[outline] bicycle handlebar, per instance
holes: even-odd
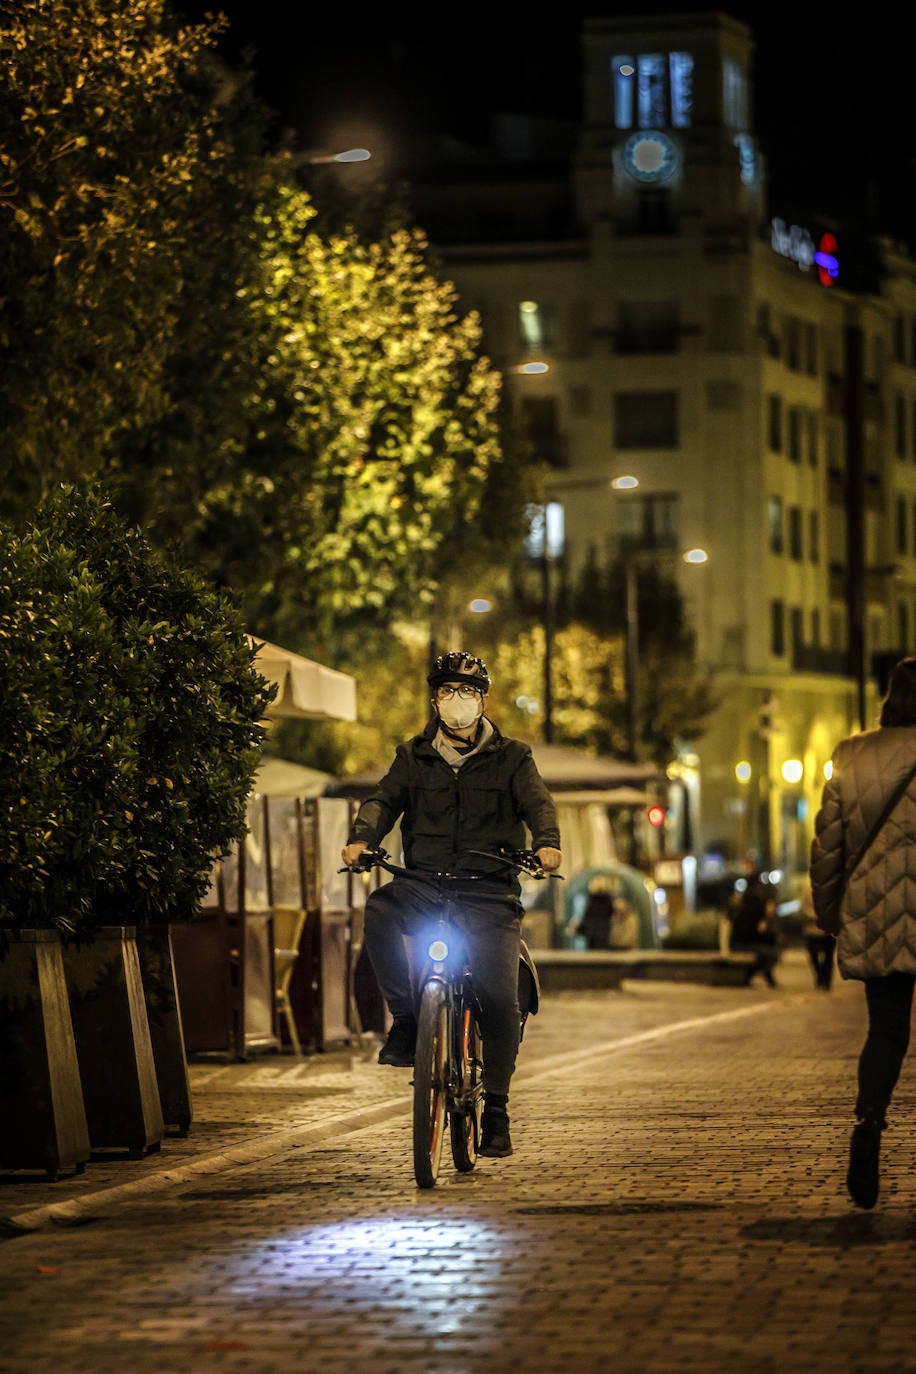
[[[364,873],[375,867],[380,867],[394,876],[410,875],[436,879],[456,878],[477,879],[483,875],[470,873],[454,873],[447,870],[436,873],[429,873],[390,863],[388,851],[380,848],[376,850],[365,849],[358,863],[340,868],[339,873]],[[492,852],[477,850],[467,850],[455,857],[461,858],[474,856],[496,861],[518,872],[522,872],[538,880],[554,877],[562,880],[563,875],[544,870],[533,850],[521,850]]]

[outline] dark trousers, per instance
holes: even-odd
[[[829,990],[831,986],[834,966],[834,952],[835,940],[833,936],[828,934],[805,936],[805,944],[816,987]]]
[[[867,1037],[858,1063],[858,1094],[855,1111],[859,1118],[870,1112],[882,1124],[909,1045],[911,1008],[916,975],[896,972],[883,977],[864,979],[868,1011],[869,1025]]]
[[[770,987],[776,987],[773,970],[780,960],[780,950],[775,944],[739,944],[733,943],[731,947],[735,952],[749,952],[755,956],[755,962],[749,969],[745,979],[745,983],[750,983],[754,976],[761,974]]]
[[[513,894],[493,893],[464,889],[450,893],[450,916],[464,936],[475,991],[480,1005],[484,1056],[483,1084],[485,1091],[507,1095],[518,1052],[520,1033],[518,991],[522,905]],[[363,938],[380,988],[393,1017],[416,1013],[416,980],[426,962],[426,946],[436,924],[435,886],[408,878],[395,878],[372,893],[366,903]]]

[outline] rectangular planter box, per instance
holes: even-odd
[[[91,1152],[59,935],[53,931],[36,930],[23,932],[0,961],[0,1081],[0,1169],[44,1170],[50,1178],[69,1171],[81,1172]]]
[[[76,1047],[92,1150],[123,1149],[136,1157],[151,1149],[158,1149],[165,1132],[136,944],[135,927],[101,927],[91,945],[64,947],[64,959]]]

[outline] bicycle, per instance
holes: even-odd
[[[366,872],[376,866],[395,876],[419,877],[436,885],[437,928],[427,945],[427,961],[419,979],[417,1002],[417,1031],[413,1084],[413,1165],[416,1182],[423,1189],[436,1185],[448,1122],[452,1159],[458,1172],[472,1172],[478,1159],[483,1101],[483,1049],[477,1004],[461,934],[449,914],[460,899],[447,891],[448,881],[476,882],[483,875],[445,870],[430,875],[392,863],[385,849],[366,850],[350,872]],[[562,875],[546,873],[531,850],[496,852],[470,850],[456,858],[481,857],[539,880]],[[520,1040],[524,1026],[524,1015],[520,1023]]]

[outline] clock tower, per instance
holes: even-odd
[[[718,12],[586,20],[583,37],[585,74],[584,119],[576,160],[575,183],[582,218],[588,223],[608,222],[617,235],[687,232],[701,224],[731,233],[759,219],[765,208],[764,171],[752,124],[751,60],[754,52],[750,30],[740,22]]]

